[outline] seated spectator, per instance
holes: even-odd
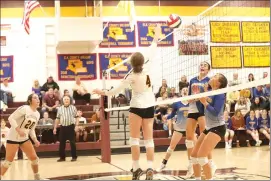
[[[240,92],[238,91],[235,91],[227,93],[226,103],[226,107],[228,112],[231,112],[231,107],[232,105],[237,103],[237,102],[240,98]]]
[[[58,107],[60,106],[59,101],[59,97],[57,97],[54,93],[54,92],[53,88],[49,88],[48,93],[44,96],[43,101],[42,114],[47,111],[48,113],[52,112],[56,114],[57,112]]]
[[[250,99],[252,98],[252,91],[251,93],[252,89],[244,89],[240,91],[240,97],[242,97]]]
[[[257,86],[257,87],[253,89],[253,96],[254,100],[256,97],[261,97],[264,101],[265,99],[263,90],[263,86],[261,85],[259,86]]]
[[[163,86],[163,88],[162,86],[160,90],[159,88],[159,92],[155,95],[156,99],[163,96],[164,93],[167,93],[167,88]]]
[[[173,98],[177,97],[177,95],[175,87],[173,87],[170,89],[170,93],[168,95],[169,98]]]
[[[50,144],[56,141],[55,140],[53,133],[53,129],[49,129],[50,128],[43,130],[42,133],[42,142],[48,144]],[[54,123],[53,119],[49,118],[49,116],[48,112],[45,111],[43,114],[43,118],[38,121],[38,125],[52,125],[52,128],[53,128]]]
[[[64,91],[64,94],[61,100],[61,105],[63,105],[63,98],[64,96],[68,96],[70,99],[71,103],[69,104],[74,104],[74,101],[69,92],[66,88]]]
[[[6,144],[7,140],[6,140],[10,129],[7,127],[6,126],[6,121],[3,119],[1,119],[1,136],[0,145],[0,149],[1,151],[1,147],[4,146],[6,149]]]
[[[248,98],[240,97],[236,104],[235,105],[235,111],[238,110],[240,110],[243,116],[244,116],[245,118],[248,113],[250,109],[251,103],[249,99]]]
[[[252,104],[251,105],[250,109],[256,111],[258,110],[259,111],[263,110],[265,108],[266,104],[266,102],[265,102],[259,97],[255,97],[255,98]]]
[[[266,109],[263,109],[263,110],[260,117],[258,119],[258,126],[259,132],[263,134],[269,141],[270,143],[270,117],[269,117]]]
[[[92,115],[91,119],[91,123],[101,122],[100,121],[100,109],[96,109],[95,112],[96,113]]]
[[[32,93],[34,93],[38,95],[40,100],[41,103],[42,101],[42,92],[41,94],[42,90],[41,92],[41,87],[38,80],[35,80],[33,85],[32,88]]]
[[[59,88],[58,84],[54,81],[52,76],[48,77],[46,84],[45,82],[41,89],[41,93],[43,94],[48,92],[50,88],[52,88],[55,95],[55,96],[59,96],[57,97],[61,96],[59,94]]]
[[[248,76],[248,82],[251,82],[255,80],[254,76],[251,72]]]
[[[236,139],[237,139],[236,141],[237,147],[240,147],[239,140],[240,136],[240,132],[245,131],[245,121],[243,116],[240,110],[236,110],[234,114],[231,118],[232,122],[232,129],[235,131],[236,135]],[[249,143],[248,139],[247,141],[247,145],[250,146]]]
[[[264,95],[263,95],[267,101],[270,99],[270,84],[266,84],[263,89],[263,91]]]
[[[1,90],[1,95],[2,93],[1,100],[7,105],[8,102],[13,102],[13,96],[14,98],[13,92],[10,86],[9,85],[9,81],[8,83],[9,79],[7,78],[6,77],[3,81],[3,83],[0,88]]]
[[[73,91],[73,97],[75,101],[78,100],[85,100],[86,104],[88,105],[90,102],[90,92],[89,94],[84,84],[80,81],[80,77],[77,76],[75,79],[76,82],[72,89]]]
[[[76,141],[79,142],[81,136],[82,137],[83,135],[83,141],[87,141],[87,136],[88,134],[86,128],[83,126],[79,126],[77,131],[76,132]],[[86,118],[82,117],[83,112],[81,111],[83,110],[79,110],[77,111],[78,121],[79,119],[79,124],[86,124],[87,122]]]
[[[167,112],[168,106],[167,104],[166,104],[161,104],[156,107],[160,110],[158,111],[162,113],[160,114],[164,116]],[[167,100],[168,97],[168,93],[166,92],[164,92],[162,96],[163,97],[159,97],[158,96],[157,101],[162,101]]]
[[[234,132],[232,128],[232,121],[229,116],[229,113],[226,111],[224,111],[223,119],[225,122],[227,128],[226,131],[224,138],[225,138],[225,148],[232,148],[232,140],[234,136]]]
[[[188,83],[187,78],[184,74],[181,78],[181,80],[179,82],[179,93],[181,93],[181,90],[186,87],[187,89],[189,86],[189,81]]]
[[[263,141],[259,140],[259,136],[257,128],[258,127],[257,125],[257,121],[258,123],[256,116],[255,117],[255,113],[252,109],[250,112],[250,114],[246,119],[246,126],[247,134],[251,135],[252,137],[256,142],[255,146],[260,146],[262,142]]]
[[[171,119],[167,119],[168,115],[170,115],[172,112],[172,108],[168,108],[167,110],[167,114],[162,117],[163,124],[163,128],[165,131],[169,131],[169,138],[173,137],[172,136],[173,122]]]
[[[263,72],[263,78],[269,77],[268,76],[268,72]]]
[[[238,85],[242,83],[238,78],[238,73],[234,73],[233,76],[233,80],[231,81],[229,81],[229,86],[233,86]]]

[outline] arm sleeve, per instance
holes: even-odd
[[[218,115],[223,107],[225,102],[225,96],[221,94],[222,95],[216,96],[215,95],[214,106],[211,106],[209,103],[206,108],[212,115],[217,116],[218,116]]]
[[[24,116],[25,116],[26,112],[25,106],[22,106],[19,108],[14,112],[10,115],[8,119],[11,126],[12,127],[16,128],[17,126],[18,128],[18,122],[17,124],[18,119]]]
[[[174,103],[172,107],[173,107],[172,113],[167,116],[167,119],[171,119],[176,115],[177,109],[177,105],[175,104]]]
[[[129,87],[129,81],[126,77],[126,79],[123,79],[119,85],[117,87],[105,92],[106,97],[107,96],[110,96],[115,95],[120,92],[124,89],[128,87]]]

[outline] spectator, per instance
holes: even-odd
[[[270,117],[269,117],[266,109],[264,109],[261,114],[261,116],[262,117],[258,118],[258,126],[259,132],[263,134],[269,141],[270,143]]]
[[[160,97],[162,97],[164,93],[167,93],[167,88],[163,86],[163,88],[162,86],[160,90],[159,88],[159,92],[154,96],[158,99]]]
[[[96,113],[92,115],[91,120],[92,123],[100,122],[100,109],[96,109],[95,112]]]
[[[86,104],[88,105],[90,102],[90,95],[87,90],[84,84],[80,81],[80,77],[77,76],[75,79],[76,82],[72,89],[73,91],[73,97],[75,101],[78,100],[85,100]]]
[[[1,119],[1,138],[0,142],[1,140],[0,145],[0,149],[1,149],[3,145],[6,149],[6,141],[8,140],[6,140],[8,133],[10,129],[7,127],[6,126],[6,121],[3,119]]]
[[[186,87],[188,88],[189,86],[189,81],[188,83],[187,78],[184,74],[181,78],[181,80],[179,82],[179,93],[181,93],[181,90]]]
[[[14,98],[13,92],[9,85],[9,81],[8,83],[9,79],[7,78],[6,77],[3,81],[3,84],[1,86],[1,92],[3,93],[0,93],[4,95],[0,97],[3,97],[3,100],[2,98],[0,99],[4,101],[3,102],[7,105],[8,102],[13,102],[13,96]]]
[[[259,86],[257,86],[257,87],[253,89],[253,98],[255,99],[257,97],[261,97],[265,100],[263,89],[263,86],[261,85]]]
[[[263,78],[269,77],[268,76],[268,72],[263,72]]]
[[[52,76],[50,76],[49,78],[48,76],[47,82],[42,86],[41,90],[43,94],[47,92],[47,90],[48,92],[50,88],[52,88],[55,95],[56,96],[60,97],[59,96],[59,88],[58,84],[54,81]]]
[[[238,78],[238,73],[234,73],[233,76],[233,80],[231,81],[229,81],[229,86],[233,86],[238,85],[242,83]]]
[[[42,90],[41,92],[41,87],[38,80],[35,80],[32,87],[32,93],[33,93],[37,94],[40,100],[41,103],[42,101],[42,92],[41,94]]]
[[[167,84],[167,83],[166,79],[162,79],[162,85],[159,89],[158,94],[162,93],[161,92],[162,87],[165,87],[166,88],[166,92],[169,93],[170,89]]]
[[[231,109],[232,105],[236,104],[237,102],[240,98],[240,92],[238,91],[235,91],[227,93],[226,103],[226,107],[228,112],[231,112]]]
[[[234,136],[234,132],[232,128],[232,122],[229,116],[229,113],[226,111],[224,111],[223,119],[224,119],[226,126],[227,129],[226,130],[225,137],[224,135],[225,141],[225,148],[232,148],[232,140]]]
[[[166,104],[161,104],[157,106],[159,110],[163,116],[167,113],[168,105]],[[157,101],[162,101],[167,100],[168,96],[167,92],[164,92],[164,95],[163,93],[162,97],[157,98]]]
[[[263,89],[263,91],[264,95],[263,95],[268,102],[270,98],[270,84],[266,84]]]
[[[64,91],[64,94],[61,100],[61,105],[63,105],[63,98],[64,96],[68,96],[70,98],[71,102],[70,104],[74,104],[74,101],[69,92],[66,88]]]
[[[79,142],[81,136],[83,136],[83,141],[87,141],[87,136],[88,134],[86,128],[83,126],[78,126],[78,130],[76,132],[76,141]],[[79,122],[79,124],[86,124],[87,122],[86,118],[82,116],[83,112],[82,114],[82,110],[78,110],[77,113],[78,118]]]
[[[248,76],[248,82],[254,81],[255,79],[253,74],[251,72]]]
[[[251,104],[250,100],[248,98],[240,97],[240,98],[235,105],[235,111],[238,110],[240,110],[243,116],[246,117],[246,114],[249,112]]]
[[[55,96],[53,88],[49,88],[48,92],[49,93],[44,96],[43,101],[42,114],[46,111],[50,112],[48,113],[52,112],[56,113],[59,106],[59,98],[56,96]]]
[[[255,117],[255,113],[252,109],[250,112],[250,114],[246,119],[246,126],[247,134],[251,135],[252,137],[256,142],[255,146],[260,146],[262,142],[263,141],[259,140],[259,136],[257,128],[258,127],[257,125],[257,121],[258,123],[256,116]]]
[[[265,108],[266,104],[260,97],[255,97],[255,98],[252,104],[251,105],[250,109],[256,111],[258,110],[259,111],[263,110]]]
[[[169,98],[173,98],[177,96],[177,95],[175,87],[173,87],[170,89],[170,93],[168,95]]]
[[[42,135],[42,139],[43,143],[50,144],[54,142],[55,142],[54,136],[53,134],[53,130],[51,129],[47,129],[43,130],[41,137]],[[54,121],[50,118],[49,117],[48,111],[47,113],[46,110],[43,114],[43,118],[38,121],[38,125],[53,125],[54,123]]]
[[[243,116],[240,110],[236,110],[234,114],[231,119],[232,121],[232,129],[235,131],[236,135],[236,139],[237,139],[236,141],[237,147],[240,147],[239,141],[240,137],[240,132],[245,131],[245,121]],[[247,145],[250,146],[248,140],[247,141]]]

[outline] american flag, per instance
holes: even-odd
[[[27,34],[30,34],[30,24],[29,26],[30,13],[36,8],[40,6],[39,2],[35,0],[30,0],[32,1],[25,1],[24,11],[23,22],[22,22],[24,26],[24,28]]]

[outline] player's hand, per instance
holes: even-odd
[[[58,134],[57,133],[57,129],[54,129],[53,132],[54,135]]]
[[[21,128],[17,127],[16,130],[20,137],[26,137],[26,134]]]
[[[207,97],[203,97],[198,99],[200,100],[199,101],[204,105],[208,104],[207,103]]]
[[[154,40],[156,40],[156,41],[161,38],[161,33],[162,31],[160,23],[159,25],[158,23],[154,30]]]
[[[34,143],[35,148],[36,147],[39,147],[40,145],[40,143],[37,139]]]
[[[105,95],[104,91],[103,91],[99,89],[94,89],[93,92],[93,94],[104,95]]]

